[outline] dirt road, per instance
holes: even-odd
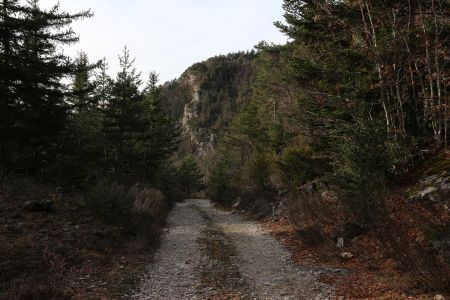
[[[314,271],[296,266],[291,262],[289,252],[257,223],[245,220],[239,215],[217,209],[207,200],[189,200],[176,206],[169,216],[166,232],[163,237],[161,247],[156,255],[154,264],[149,266],[146,276],[142,280],[132,299],[329,299],[333,293],[333,288],[318,282],[317,275],[320,270]]]

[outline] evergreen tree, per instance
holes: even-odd
[[[93,86],[95,87],[93,92],[95,100],[94,101],[100,109],[104,110],[108,105],[110,101],[111,95],[112,81],[111,77],[107,74],[108,68],[108,64],[105,57],[99,62],[97,71],[95,75]]]
[[[1,13],[0,28],[2,32],[0,53],[1,59],[0,91],[5,115],[1,122],[0,130],[2,165],[11,168],[19,168],[25,171],[36,172],[42,170],[46,162],[54,158],[59,151],[58,139],[62,129],[66,126],[68,112],[69,108],[64,100],[68,91],[62,82],[63,78],[74,74],[77,66],[67,57],[57,51],[57,46],[75,43],[78,39],[72,30],[67,28],[73,21],[91,16],[89,11],[73,14],[58,11],[60,6],[55,6],[51,9],[45,11],[40,8],[37,0],[29,1],[25,4],[15,1],[6,0],[1,3],[0,9]]]
[[[144,177],[151,180],[161,168],[165,165],[176,150],[178,145],[179,131],[164,111],[161,102],[160,89],[157,85],[158,81],[158,75],[154,72],[150,73],[148,84],[144,92],[144,97],[140,114],[141,118],[141,124],[140,133],[136,137],[136,145],[143,157]]]
[[[68,177],[75,183],[85,179],[89,175],[100,172],[104,163],[104,139],[102,131],[102,124],[103,114],[97,103],[97,98],[94,93],[94,84],[91,78],[92,76],[94,65],[90,65],[87,54],[80,52],[76,60],[76,73],[73,78],[71,94],[69,98],[71,107],[68,127],[64,135],[63,144],[65,149],[64,154],[64,158],[59,167],[67,166],[71,166],[72,170],[72,175]]]
[[[71,99],[72,109],[78,112],[98,107],[98,104],[96,103],[96,99],[93,94],[95,88],[94,84],[91,79],[92,75],[92,71],[95,66],[89,64],[89,59],[86,53],[81,51],[75,60],[76,69],[75,74],[72,85],[72,94]]]
[[[19,69],[15,63],[18,58],[17,53],[20,40],[18,30],[23,26],[23,22],[18,19],[19,6],[17,0],[3,0],[0,4],[0,168],[8,169],[12,169],[12,142],[16,135],[15,122],[18,113],[15,96],[16,86],[12,83],[17,82]]]
[[[131,59],[129,51],[125,46],[122,56],[119,56],[121,70],[117,75],[112,84],[111,91],[111,98],[105,110],[105,128],[106,136],[113,150],[113,173],[117,176],[122,176],[124,172],[130,171],[129,169],[136,158],[133,147],[133,139],[139,130],[140,121],[139,116],[142,99],[142,95],[139,90],[141,84],[140,75],[134,67],[134,59]]]
[[[203,179],[204,175],[200,171],[197,163],[192,156],[186,156],[182,162],[178,170],[179,182],[183,190],[186,192],[187,198],[191,197],[193,193],[197,192],[204,188]]]
[[[107,138],[107,134],[105,130],[106,126],[106,110],[110,102],[112,85],[113,81],[107,72],[108,68],[108,64],[105,57],[99,62],[99,66],[95,75],[94,82],[94,89],[93,93],[94,101],[98,106],[101,112],[102,124],[101,123],[102,128],[103,156],[104,164],[110,155],[111,150],[109,146]]]

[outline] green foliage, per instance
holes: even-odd
[[[319,179],[329,188],[338,190],[352,211],[371,221],[378,210],[376,198],[394,176],[407,170],[412,152],[417,144],[429,147],[431,135],[437,141],[446,140],[448,134],[441,131],[448,127],[448,116],[426,111],[441,103],[441,110],[448,110],[448,105],[436,91],[442,90],[443,80],[449,71],[440,52],[448,48],[442,42],[444,36],[434,29],[438,27],[447,32],[448,17],[443,12],[448,6],[435,7],[421,0],[413,1],[414,5],[406,6],[400,1],[379,4],[375,1],[332,1],[324,4],[319,1],[297,1],[285,0],[283,6],[285,13],[285,23],[277,22],[276,26],[291,39],[286,45],[270,45],[264,42],[258,44],[255,62],[256,71],[249,103],[241,108],[227,129],[226,135],[219,140],[220,150],[211,169],[210,188],[214,197],[219,190],[245,190],[249,184],[265,189],[275,186],[280,189],[292,190],[312,180]],[[424,24],[423,33],[418,33],[408,17],[415,13],[421,17],[415,22]],[[427,64],[426,54],[416,46],[421,45],[436,55],[434,65]],[[423,84],[423,78],[432,78],[428,86]],[[395,24],[383,21],[388,19],[396,19]],[[434,45],[429,43],[434,36]]]
[[[269,185],[269,178],[271,174],[271,162],[273,161],[270,154],[261,152],[256,152],[251,158],[248,163],[248,166],[243,170],[246,170],[251,183],[255,184],[258,188],[263,189],[267,188]]]
[[[85,198],[88,209],[98,216],[110,222],[125,222],[129,218],[129,214],[133,206],[134,199],[132,194],[128,192],[127,187],[115,183],[109,184],[105,182],[98,182],[96,185],[89,187],[86,193]]]
[[[329,170],[328,159],[315,156],[317,155],[311,148],[305,147],[294,146],[284,149],[277,163],[278,170],[282,176],[282,179],[285,186],[291,189],[300,187],[309,181],[312,181],[322,176]]]
[[[338,185],[345,192],[345,198],[351,209],[362,213],[366,218],[372,218],[376,212],[376,203],[379,192],[383,190],[389,178],[393,171],[394,162],[398,145],[391,143],[391,139],[388,135],[385,128],[382,123],[372,122],[359,122],[348,128],[348,136],[343,137],[341,141],[337,143],[333,165],[334,171],[330,180]]]
[[[109,146],[112,152],[113,170],[114,175],[119,178],[128,172],[133,161],[133,138],[139,125],[139,118],[140,104],[142,100],[142,96],[138,89],[141,83],[140,77],[133,65],[135,60],[130,57],[129,49],[125,48],[121,57],[119,57],[121,70],[117,75],[116,79],[112,83],[110,100],[105,110],[105,116],[104,129]]]
[[[59,136],[65,127],[70,108],[65,99],[67,90],[61,80],[76,73],[77,65],[58,50],[62,46],[74,43],[78,40],[77,36],[66,28],[74,21],[92,16],[89,11],[73,14],[60,12],[58,5],[49,10],[42,10],[38,5],[37,1],[22,2],[14,1],[1,1],[0,7],[0,78],[0,168],[37,174],[57,156],[60,146]]]
[[[155,73],[150,87],[142,91],[140,77],[126,48],[119,58],[121,69],[113,80],[107,73],[107,64],[105,60],[91,65],[86,54],[81,51],[73,61],[59,50],[63,46],[78,42],[78,38],[69,27],[72,22],[92,15],[89,11],[73,14],[60,12],[58,5],[48,10],[39,9],[38,1],[0,1],[0,169],[2,174],[17,173],[37,176],[42,180],[73,189],[89,189],[88,205],[91,209],[104,216],[108,208],[112,217],[130,210],[130,200],[121,184],[131,185],[141,180],[170,192],[165,183],[170,181],[171,158],[178,145],[178,131],[163,111]],[[102,181],[115,180],[119,184],[108,186]],[[64,79],[72,79],[71,84],[65,84]]]
[[[196,131],[199,140],[209,141],[212,135],[215,139],[224,135],[224,129],[228,127],[239,110],[247,105],[252,94],[252,83],[255,77],[254,52],[241,52],[222,56],[217,56],[196,64],[187,69],[179,79],[165,84],[161,90],[161,99],[165,112],[170,115],[172,119],[179,120],[183,119],[186,107],[196,115],[185,124]],[[196,155],[195,146],[190,140],[184,140],[181,157],[187,153]],[[198,101],[192,101],[198,97]]]
[[[214,167],[208,180],[208,183],[206,189],[206,195],[210,198],[222,202],[227,199],[232,199],[231,195],[232,175],[231,169],[229,163],[226,159],[220,159]]]
[[[148,180],[154,180],[159,172],[169,160],[173,154],[177,150],[179,139],[179,131],[170,118],[168,118],[163,110],[160,93],[161,89],[157,86],[158,80],[158,75],[154,72],[150,73],[149,81],[143,95],[144,98],[141,104],[140,115],[140,127],[134,139],[136,150],[142,158],[140,165],[144,170],[144,177]]]
[[[199,191],[204,188],[203,177],[205,176],[201,173],[197,163],[192,156],[188,156],[183,159],[178,170],[178,182],[187,197],[190,198],[194,193]]]

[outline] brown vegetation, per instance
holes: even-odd
[[[0,296],[0,299],[86,299],[119,298],[130,288],[151,257],[151,251],[157,244],[159,234],[167,209],[160,201],[160,192],[136,186],[131,190],[137,195],[135,203],[140,205],[133,208],[131,222],[125,223],[100,218],[94,212],[89,210],[82,195],[78,193],[65,193],[60,189],[56,189],[25,179],[14,179],[4,184],[0,197]]]
[[[292,216],[288,219],[267,220],[266,225],[276,237],[280,239],[292,250],[294,260],[303,265],[313,265],[332,266],[352,270],[348,275],[340,276],[323,275],[322,280],[337,285],[337,295],[349,299],[430,299],[437,293],[450,293],[450,273],[448,241],[450,234],[450,212],[448,208],[449,192],[442,189],[439,201],[425,198],[419,202],[407,197],[408,191],[415,188],[421,178],[445,171],[450,175],[449,160],[444,153],[430,158],[406,178],[407,185],[387,194],[379,200],[378,206],[382,207],[382,213],[376,222],[365,227],[357,226],[358,219],[339,208],[337,197],[303,196],[301,201],[291,201],[288,210]],[[337,238],[343,238],[343,248],[337,245]],[[353,254],[351,258],[342,257],[344,252]]]

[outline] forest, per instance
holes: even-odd
[[[156,70],[149,73],[147,82],[142,82],[131,52],[126,46],[119,55],[120,71],[111,77],[106,58],[93,63],[84,51],[72,58],[65,55],[60,48],[76,44],[80,38],[71,28],[72,23],[95,17],[90,10],[72,14],[61,11],[59,4],[48,10],[41,9],[38,1],[1,0],[0,7],[0,215],[2,242],[0,248],[0,299],[64,299],[70,292],[56,290],[45,283],[55,279],[68,281],[67,269],[97,268],[101,280],[132,282],[129,278],[111,278],[115,257],[126,257],[130,262],[122,273],[144,266],[146,248],[157,249],[168,213],[183,199],[209,198],[220,207],[239,211],[270,226],[295,229],[280,238],[291,240],[299,256],[312,251],[315,263],[365,271],[352,273],[337,284],[337,292],[350,299],[387,297],[385,292],[393,292],[392,299],[404,299],[394,292],[426,297],[439,293],[450,293],[450,131],[450,2],[443,0],[283,0],[284,20],[273,24],[290,39],[283,46],[262,41],[253,50],[218,56],[192,66],[176,80],[160,84]],[[103,258],[96,262],[83,256],[94,252]],[[49,237],[61,243],[49,249],[46,241]],[[116,298],[123,291],[108,291],[107,298]],[[397,278],[394,283],[378,282],[379,278]],[[73,239],[77,241],[76,250],[69,245]],[[45,270],[40,275],[34,274],[37,268]]]
[[[445,1],[306,1],[284,0],[285,21],[274,24],[291,39],[286,45],[275,45],[262,42],[257,46],[256,73],[249,102],[237,112],[230,126],[224,130],[209,168],[211,173],[207,187],[208,198],[248,211],[260,219],[273,211],[273,202],[283,204],[279,209],[297,226],[298,235],[304,242],[324,248],[344,240],[354,245],[354,251],[367,251],[365,259],[376,261],[377,250],[360,243],[365,239],[385,250],[383,254],[396,260],[398,269],[414,274],[417,285],[426,290],[440,290],[450,286],[448,279],[448,255],[429,245],[449,238],[448,202],[450,198],[447,185],[434,182],[437,177],[448,183],[449,168],[448,147],[449,131],[449,28],[450,5]]]

